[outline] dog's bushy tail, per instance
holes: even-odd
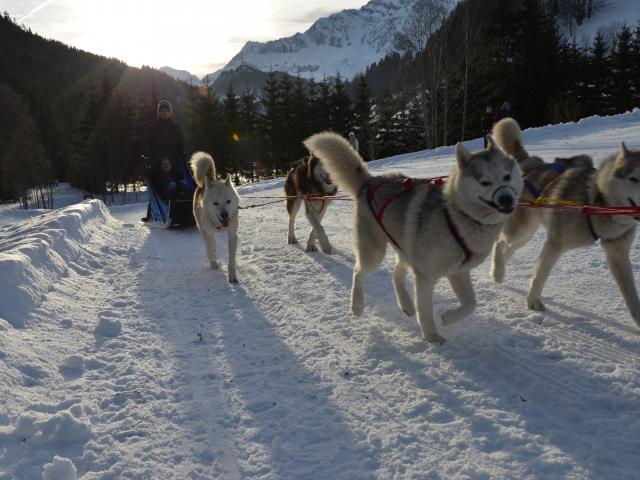
[[[359,155],[342,136],[332,132],[321,132],[310,137],[303,142],[312,155],[320,159],[322,165],[329,174],[334,182],[342,189],[346,191],[354,197],[358,195],[364,184],[372,176],[367,168],[365,163]]]
[[[492,136],[496,143],[500,148],[519,162],[525,161],[529,156],[528,152],[525,150],[521,130],[519,124],[512,118],[503,118],[494,125],[492,133]]]
[[[205,152],[199,151],[192,155],[189,163],[196,182],[199,187],[204,188],[205,178],[209,178],[211,180],[215,180],[216,174],[215,166],[213,158]]]

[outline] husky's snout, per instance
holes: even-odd
[[[518,197],[515,191],[512,187],[508,186],[502,186],[494,192],[492,200],[494,205],[496,209],[502,213],[510,213],[514,211],[517,205],[517,201]]]
[[[229,215],[227,211],[222,211],[218,217],[218,221],[219,220],[221,225],[225,228],[228,227],[229,223]]]
[[[478,197],[487,204],[487,205],[501,213],[509,214],[513,212],[517,205],[518,196],[513,188],[509,186],[500,186],[493,194],[491,200],[487,200],[481,197]]]

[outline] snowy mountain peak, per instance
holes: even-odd
[[[306,32],[264,43],[249,41],[235,57],[223,68],[232,71],[244,63],[263,71],[281,71],[307,78],[319,78],[339,74],[348,80],[394,50],[394,38],[404,25],[416,0],[372,0],[358,10],[348,9],[317,20]]]
[[[168,66],[164,66],[158,69],[165,73],[174,78],[185,82],[191,85],[198,85],[202,82],[198,77],[185,70],[178,70]]]

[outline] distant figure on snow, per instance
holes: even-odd
[[[353,132],[350,132],[349,135],[349,140],[348,138],[349,143],[353,149],[357,152],[359,152],[359,142],[357,138]]]
[[[498,121],[502,119],[502,118],[513,117],[513,112],[512,107],[510,101],[506,100],[505,100],[502,105],[498,113],[497,120]]]
[[[484,141],[484,148],[488,147],[487,146],[487,136],[491,133],[493,126],[496,122],[496,116],[491,106],[487,106],[484,112],[481,117],[481,128]]]

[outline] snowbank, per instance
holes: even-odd
[[[58,280],[66,274],[69,268],[81,268],[94,267],[95,263],[84,247],[88,243],[94,232],[112,218],[108,210],[103,203],[97,200],[91,200],[48,213],[19,224],[13,224],[0,228],[0,299],[0,316],[17,328],[22,327],[25,315],[38,305],[43,297]]]

